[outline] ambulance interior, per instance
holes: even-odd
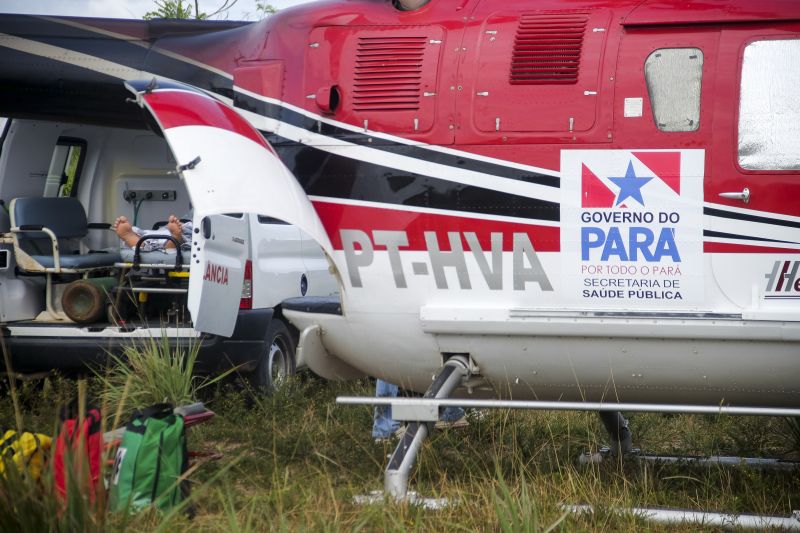
[[[134,225],[149,231],[173,214],[185,220],[191,216],[191,206],[185,187],[175,172],[175,163],[165,140],[147,129],[130,129],[91,125],[17,119],[4,121],[0,157],[0,198],[3,208],[0,212],[0,319],[3,323],[30,321],[74,326],[75,322],[102,325],[121,323],[133,326],[143,321],[153,324],[180,324],[190,321],[185,305],[188,280],[188,253],[159,254],[165,258],[156,265],[146,253],[141,265],[131,265],[134,251],[123,245],[111,226],[117,216],[125,216]]]

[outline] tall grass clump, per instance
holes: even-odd
[[[787,438],[788,452],[796,457],[800,454],[800,417],[787,417],[785,420],[785,424],[786,428],[785,431]]]
[[[2,459],[5,463],[5,472],[0,478],[0,531],[15,532],[83,532],[88,533],[105,531],[105,515],[101,500],[89,501],[84,488],[88,482],[88,473],[83,483],[69,477],[66,486],[65,505],[55,489],[52,469],[48,468],[43,469],[41,479],[35,479],[25,471],[19,469],[13,461]]]
[[[101,383],[105,400],[112,405],[118,405],[127,386],[127,404],[134,408],[165,402],[178,406],[196,401],[198,392],[204,388],[216,383],[235,370],[235,368],[211,377],[195,375],[195,366],[200,347],[200,343],[191,339],[171,346],[169,336],[163,331],[160,338],[148,337],[123,347],[121,355],[109,354],[109,367],[94,371]]]
[[[93,533],[135,531],[166,533],[189,530],[192,524],[187,516],[187,509],[196,505],[197,498],[210,494],[219,481],[240,459],[235,458],[223,465],[204,483],[194,485],[192,493],[178,505],[167,512],[160,512],[152,506],[134,515],[128,510],[112,512],[107,508],[103,479],[110,474],[101,467],[101,475],[95,491],[96,497],[91,499],[87,484],[91,483],[86,460],[78,457],[79,453],[69,448],[65,452],[66,474],[66,492],[62,497],[55,487],[53,468],[44,468],[40,478],[36,479],[8,458],[0,458],[5,467],[5,472],[0,477],[0,531],[5,532]],[[235,509],[226,507],[224,513],[229,523],[235,523],[238,519]],[[197,463],[182,476],[189,477],[201,464]],[[238,531],[257,531],[246,523],[245,528]],[[52,457],[53,447],[47,455]]]
[[[499,529],[504,533],[523,533],[546,532],[554,530],[570,513],[565,511],[553,522],[549,524],[543,521],[540,507],[544,504],[532,494],[529,488],[530,481],[523,475],[518,487],[512,489],[499,467],[496,471],[496,485],[491,492],[492,507],[497,519]]]
[[[68,444],[63,451],[65,494],[59,494],[56,487],[53,456],[56,448],[57,421],[52,428],[53,441],[49,446],[41,446],[35,453],[42,461],[44,466],[40,469],[31,467],[33,455],[22,462],[16,462],[10,453],[4,453],[1,458],[3,469],[0,479],[0,531],[41,532],[81,532],[92,533],[106,530],[106,519],[103,481],[103,461],[100,466],[100,476],[96,487],[91,487],[92,482],[87,458],[82,457],[87,444],[81,432],[75,448]],[[78,420],[84,420],[87,395],[87,382],[80,379],[77,384]],[[10,392],[14,405],[18,405],[18,391],[14,387]],[[24,428],[18,424],[17,431],[20,435]]]

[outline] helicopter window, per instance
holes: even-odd
[[[789,40],[763,40],[750,43],[745,48],[742,62],[741,85],[738,126],[738,161],[741,168],[756,170],[800,170],[800,144],[796,141],[800,135],[800,101],[797,96],[800,83],[800,70],[796,68],[800,61],[800,39]]]
[[[77,186],[79,182],[84,161],[87,144],[85,140],[69,137],[60,137],[54,149],[43,194],[44,197],[63,196],[75,196],[77,192]]]
[[[282,225],[288,225],[289,223],[279,219],[270,216],[258,215],[257,218],[259,224]]]
[[[391,0],[396,9],[403,11],[413,11],[418,9],[424,6],[430,2],[430,0]]]
[[[702,80],[703,54],[699,48],[668,48],[656,50],[649,55],[645,62],[645,78],[654,120],[659,130],[667,132],[685,132],[698,130],[700,118],[700,101]]]
[[[9,130],[11,125],[11,120],[4,117],[0,117],[0,156],[2,153],[2,149]]]

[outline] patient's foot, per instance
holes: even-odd
[[[167,227],[171,235],[175,238],[178,243],[183,243],[182,224],[180,220],[175,215],[170,215],[168,219]],[[166,248],[174,248],[175,244],[171,241],[167,241]]]
[[[140,236],[134,232],[131,224],[125,216],[118,216],[113,225],[113,228],[116,233],[128,246],[135,247],[139,240]]]

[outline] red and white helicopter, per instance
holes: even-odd
[[[194,204],[197,228],[210,213],[259,212],[298,225],[322,245],[341,284],[341,298],[286,301],[283,312],[300,331],[300,354],[314,371],[330,379],[374,375],[427,395],[423,400],[393,400],[397,416],[430,421],[439,405],[491,405],[484,397],[511,401],[502,405],[602,410],[611,434],[625,440],[619,409],[800,415],[800,184],[800,4],[791,0],[680,2],[676,0],[567,1],[487,0],[328,0],[287,9],[259,23],[187,23],[0,15],[0,115],[143,127],[140,107],[169,143]],[[215,280],[194,277],[189,300],[195,314],[208,302]],[[413,425],[399,449],[394,471],[425,435],[425,425]],[[397,495],[406,491],[402,473],[386,486]],[[199,234],[196,260],[203,261],[204,235]],[[125,80],[139,107],[126,103]],[[226,268],[240,270],[233,250]],[[226,329],[208,321],[208,331],[224,334]]]

